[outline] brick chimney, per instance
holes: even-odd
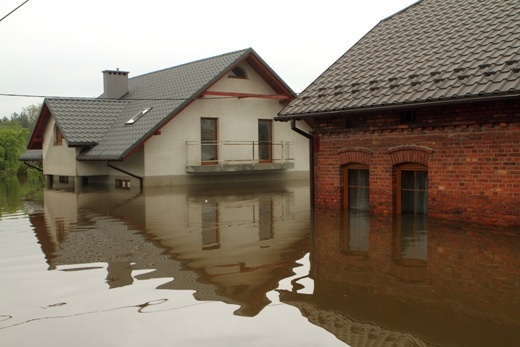
[[[103,98],[110,98],[117,99],[119,98],[128,92],[128,76],[129,72],[121,71],[117,70],[108,70],[102,71],[103,75],[104,89]]]

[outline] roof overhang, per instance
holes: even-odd
[[[281,121],[300,120],[314,118],[322,118],[338,116],[347,116],[351,114],[367,113],[415,109],[429,107],[454,105],[470,103],[475,103],[504,100],[508,100],[520,97],[520,92],[515,92],[513,93],[470,96],[462,98],[431,100],[427,100],[419,102],[401,103],[400,104],[384,105],[371,106],[337,110],[327,111],[321,111],[289,115],[279,115],[274,118],[277,121]]]

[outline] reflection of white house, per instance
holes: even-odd
[[[274,117],[296,95],[251,48],[193,62],[131,78],[123,71],[104,71],[104,93],[98,98],[45,98],[38,121],[28,143],[28,150],[20,160],[42,160],[48,185],[83,185],[89,182],[106,182],[125,189],[137,183],[143,186],[158,186],[205,182],[247,180],[277,180],[289,178],[308,178],[308,141],[296,133],[285,123],[273,122]],[[306,123],[298,123],[298,127],[308,130]]]
[[[251,316],[261,311],[269,302],[266,293],[276,288],[281,279],[291,276],[296,263],[308,250],[308,236],[311,224],[308,212],[309,190],[305,184],[242,189],[239,194],[230,193],[224,195],[194,186],[146,189],[141,195],[128,191],[99,191],[79,193],[55,189],[44,189],[44,216],[32,216],[32,222],[50,268],[89,269],[106,265],[108,285],[112,288],[129,285],[138,280],[157,278],[168,279],[158,288],[195,290],[194,297],[199,300],[217,300],[242,306],[235,314]],[[140,270],[147,270],[146,274],[135,274]]]

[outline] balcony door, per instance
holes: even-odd
[[[203,165],[213,165],[218,163],[218,118],[201,118],[201,161]]]
[[[272,162],[272,120],[268,120],[260,119],[258,122],[258,140],[259,162]]]

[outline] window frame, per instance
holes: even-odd
[[[258,119],[258,159],[260,163],[272,163],[273,159],[273,119]],[[260,138],[260,124],[263,123],[268,124],[269,136],[269,141],[261,141]],[[263,159],[262,156],[265,150],[268,152],[268,159]],[[260,143],[263,142],[268,142],[266,146]]]
[[[343,210],[350,210],[349,199],[349,187],[350,189],[349,180],[349,170],[368,170],[368,177],[366,189],[368,189],[368,212],[370,209],[370,170],[368,165],[360,163],[351,163],[342,166],[343,176]],[[360,185],[359,188],[363,188]]]
[[[415,163],[405,163],[400,165],[396,166],[396,214],[400,215],[403,214],[402,209],[402,191],[403,193],[402,184],[402,171],[426,172],[427,183],[428,181],[428,168],[426,165]],[[426,192],[426,213],[418,213],[428,215],[428,185],[425,190],[415,189],[415,181],[414,183],[414,189],[406,189],[415,192],[423,191]],[[413,214],[418,214],[415,210],[415,205]]]
[[[234,66],[236,67],[232,68],[228,74],[229,79],[230,78],[243,79],[248,79],[246,71],[241,67],[239,66]]]
[[[219,146],[218,142],[219,134],[219,126],[218,122],[219,118],[213,117],[201,117],[200,120],[201,152],[201,165],[217,165],[219,158]],[[203,134],[203,129],[202,127],[203,121],[209,121],[213,122],[214,126],[214,140],[205,140],[202,138]],[[210,160],[203,160],[203,150],[204,146],[210,146],[212,145],[214,149],[214,159]]]

